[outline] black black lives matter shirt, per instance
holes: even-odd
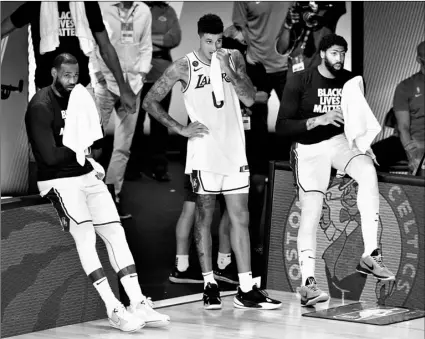
[[[31,100],[27,108],[25,119],[26,128],[28,136],[37,165],[37,180],[40,181],[62,178],[80,176],[88,173],[94,169],[87,160],[83,167],[76,161],[76,153],[63,145],[62,141],[68,103],[68,99],[59,97],[55,94],[50,85],[38,91]]]
[[[80,48],[78,37],[75,34],[75,26],[71,16],[68,1],[58,1],[58,12],[60,29],[59,30],[59,46],[53,51],[40,55],[40,2],[27,2],[18,8],[11,16],[11,21],[15,27],[20,28],[31,23],[31,31],[36,64],[35,79],[35,85],[39,88],[43,88],[52,84],[51,69],[55,57],[62,53],[69,53],[77,58],[79,65],[79,81],[83,86],[87,86],[90,82],[89,68],[88,67],[89,59]],[[97,1],[84,1],[85,8],[89,26],[94,37],[96,32],[101,32],[105,30],[101,12]]]
[[[346,70],[342,70],[340,74],[334,79],[326,78],[320,74],[317,66],[295,74],[287,80],[284,91],[276,123],[276,133],[302,144],[314,144],[331,138],[339,134],[344,133],[344,125],[337,127],[333,125],[319,126],[307,131],[306,123],[308,119],[320,116],[329,111],[339,108],[341,104],[342,88],[347,81],[354,77],[352,73]]]

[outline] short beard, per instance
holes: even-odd
[[[70,96],[70,91],[66,90],[60,82],[59,79],[56,79],[54,83],[55,88],[59,93],[62,97],[67,98]]]
[[[341,66],[342,66],[340,70],[335,69],[331,63],[325,57],[324,62],[324,63],[327,69],[332,75],[336,76],[340,74],[343,69],[343,65],[341,62]]]

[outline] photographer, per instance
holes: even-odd
[[[321,62],[318,45],[323,36],[335,32],[337,23],[341,16],[346,13],[345,2],[296,2],[294,6],[290,8],[284,24],[284,27],[277,42],[277,52],[288,55],[288,77],[292,74],[308,68],[317,66]]]

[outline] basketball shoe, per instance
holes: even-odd
[[[242,309],[256,309],[271,310],[279,308],[282,304],[280,301],[269,298],[267,292],[257,287],[257,285],[254,285],[252,290],[248,292],[243,292],[238,286],[238,292],[234,298],[233,303],[234,307]]]
[[[210,310],[217,309],[221,309],[222,307],[222,303],[218,286],[219,285],[215,284],[208,283],[204,290],[203,299],[204,305],[204,309]]]
[[[145,326],[145,322],[141,319],[128,312],[125,307],[121,303],[113,310],[111,315],[108,315],[108,319],[111,326],[125,332],[133,332],[138,330]]]
[[[196,271],[189,266],[186,271],[179,271],[177,267],[175,266],[174,265],[172,272],[170,273],[169,280],[173,283],[202,283],[204,282],[202,274],[200,270]]]
[[[233,261],[231,263],[227,265],[224,269],[220,269],[218,266],[214,271],[214,276],[215,280],[217,280],[225,282],[236,285],[239,284],[239,278],[237,272],[237,268]]]
[[[395,275],[384,265],[380,249],[375,249],[370,255],[361,258],[359,263],[356,268],[357,271],[364,274],[371,274],[377,278],[381,280],[395,280]]]
[[[325,302],[329,300],[329,295],[318,288],[317,285],[316,281],[314,277],[310,277],[308,278],[307,278],[305,286],[301,286],[299,290],[299,293],[301,297],[301,305],[304,306],[312,306],[316,304],[317,303]]]
[[[168,315],[162,314],[158,312],[153,309],[153,303],[150,298],[146,298],[136,305],[131,305],[127,307],[127,310],[133,315],[145,323],[147,327],[160,327],[168,325],[170,322],[170,318]]]

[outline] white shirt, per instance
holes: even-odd
[[[152,19],[150,8],[142,2],[136,0],[129,10],[124,10],[120,2],[98,2],[102,13],[103,21],[111,43],[114,47],[118,56],[123,73],[124,79],[129,82],[130,86],[135,94],[139,92],[143,85],[141,72],[148,73],[151,67],[152,51],[151,28]],[[119,88],[113,75],[102,59],[97,45],[95,51],[90,59],[90,64],[91,72],[101,72],[106,80],[108,89],[119,96]],[[132,25],[132,30],[129,31],[130,35],[126,34],[124,39],[122,30],[123,24]]]
[[[215,98],[210,80],[211,65],[201,61],[195,51],[186,55],[189,66],[189,78],[187,86],[183,90],[183,94],[186,110],[192,122],[198,121],[208,127],[209,133],[200,138],[192,138],[188,141],[185,173],[190,174],[194,170],[206,171],[218,174],[229,175],[239,173],[242,167],[248,165],[245,150],[245,137],[239,100],[233,86],[225,73],[221,73],[224,100],[219,102]],[[231,65],[234,62],[230,58]]]

